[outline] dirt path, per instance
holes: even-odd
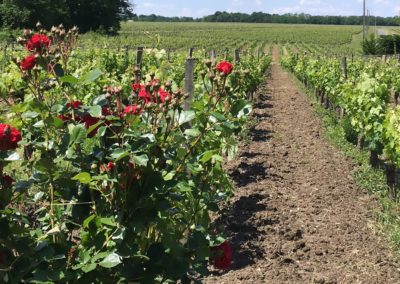
[[[240,157],[230,165],[232,177],[237,185],[236,196],[218,221],[229,237],[234,249],[234,263],[231,270],[221,274],[215,273],[203,282],[207,283],[372,283],[400,283],[400,265],[391,254],[387,244],[373,232],[373,212],[376,204],[372,197],[357,187],[351,177],[353,166],[351,161],[343,156],[323,138],[321,124],[305,96],[299,92],[288,76],[278,64],[278,50],[274,47],[273,54],[274,61],[268,85],[261,87],[254,114],[259,122],[251,131],[251,141],[243,147]]]

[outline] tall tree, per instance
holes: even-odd
[[[46,27],[50,27],[62,23],[67,26],[78,25],[83,32],[91,30],[103,30],[107,32],[115,32],[119,30],[121,21],[125,19],[133,16],[132,10],[134,6],[127,0],[28,0],[3,0],[0,6],[0,25],[12,27],[33,27],[39,21]]]
[[[70,19],[67,5],[66,0],[28,0],[30,1],[22,0],[13,0],[21,9],[25,9],[29,11],[29,16],[28,20],[26,24],[32,28],[36,23],[40,21],[45,27],[49,27],[62,23],[69,23]]]
[[[85,32],[91,30],[96,30],[101,29],[107,32],[115,32],[119,30],[121,20],[132,15],[132,5],[126,0],[66,0],[69,10],[72,23],[78,25],[81,31]]]

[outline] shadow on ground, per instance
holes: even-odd
[[[259,231],[259,222],[256,221],[256,213],[267,210],[265,203],[266,196],[259,194],[253,194],[253,195],[242,197],[231,205],[230,207],[225,209],[220,217],[215,222],[216,227],[223,229],[232,246],[234,254],[233,257],[234,261],[231,270],[238,270],[250,265],[254,264],[256,260],[262,258],[265,252],[260,248],[254,245],[261,235],[263,235],[263,232]],[[259,220],[265,223],[273,223],[273,220]],[[212,274],[217,274],[220,272],[216,272]]]
[[[214,223],[218,230],[224,233],[232,245],[234,254],[234,261],[231,270],[238,270],[254,264],[258,259],[262,259],[266,252],[258,246],[261,237],[265,236],[266,232],[262,230],[263,227],[279,223],[279,220],[273,220],[258,217],[258,212],[274,210],[268,203],[269,196],[261,194],[255,194],[253,189],[247,188],[247,186],[254,187],[258,181],[266,179],[268,176],[267,159],[268,155],[258,149],[256,151],[248,149],[244,145],[240,158],[240,162],[231,170],[230,175],[231,179],[235,182],[237,189],[242,194],[249,189],[249,195],[243,196],[224,209],[220,217]],[[269,118],[269,114],[265,112],[265,108],[272,108],[271,97],[267,94],[260,94],[255,105],[255,111],[253,115],[256,119]],[[272,138],[274,133],[271,130],[259,129],[257,125],[250,128],[249,132],[250,140],[256,142],[267,142]],[[212,275],[220,275],[225,272],[212,271]],[[257,112],[257,109],[262,109],[262,112]]]

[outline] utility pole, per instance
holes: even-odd
[[[363,0],[363,43],[365,40],[365,35],[366,29],[365,31],[366,19],[366,0]]]

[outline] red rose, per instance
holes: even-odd
[[[230,245],[226,240],[225,242],[219,245],[220,246],[211,247],[210,250],[210,259],[215,267],[219,269],[225,269],[229,268],[232,262],[232,249]]]
[[[83,120],[81,120],[85,123],[85,127],[88,129],[92,126],[98,123],[100,120],[99,118],[93,117],[88,113],[83,117]],[[104,116],[111,115],[111,113],[107,107],[102,107],[102,115]],[[101,126],[97,126],[91,133],[89,133],[90,138],[97,134],[97,132],[100,127]],[[106,122],[107,125],[110,122]]]
[[[85,123],[85,127],[88,129],[92,126],[98,123],[99,122],[99,118],[92,117],[90,114],[86,114],[83,119],[84,123]],[[92,137],[97,133],[98,127],[92,131],[92,132],[88,135]]]
[[[28,56],[19,62],[19,65],[22,70],[25,71],[31,70],[35,65],[36,64],[36,60],[35,55],[30,55]]]
[[[132,86],[132,90],[135,92],[137,92],[141,90],[142,89],[142,85],[139,83],[134,83]]]
[[[81,106],[83,105],[81,101],[71,101],[73,102],[68,102],[66,105],[67,108],[77,109]]]
[[[161,88],[160,88],[158,92],[161,102],[164,103],[168,100],[169,102],[172,98],[172,97],[170,93],[166,92]]]
[[[48,49],[50,45],[50,41],[48,37],[46,35],[40,34],[36,34],[31,37],[26,44],[26,47],[28,51],[40,51],[43,49]]]
[[[102,107],[102,115],[105,116],[111,115],[111,114],[110,110],[106,107]]]
[[[151,93],[146,90],[145,86],[141,86],[141,88],[139,92],[139,96],[145,103],[146,104],[150,103],[152,101],[152,97]]]
[[[17,129],[13,128],[9,125],[5,124],[0,124],[0,150],[2,151],[13,150],[17,148],[18,147],[17,143],[21,140],[21,134]]]
[[[142,112],[142,110],[140,106],[134,105],[130,105],[125,108],[124,112],[127,116],[129,114],[136,115],[140,115]]]
[[[6,187],[10,187],[14,181],[10,176],[3,176],[2,179],[2,184]]]
[[[225,74],[226,75],[228,75],[232,73],[233,69],[233,65],[230,63],[226,61],[222,61],[216,66],[218,67],[216,67],[218,71]]]
[[[109,162],[107,165],[107,169],[110,173],[111,172],[115,169],[115,164],[113,162]]]
[[[61,119],[62,121],[66,122],[72,119],[72,117],[68,115],[66,115],[60,114],[62,115],[58,115],[57,118]]]

